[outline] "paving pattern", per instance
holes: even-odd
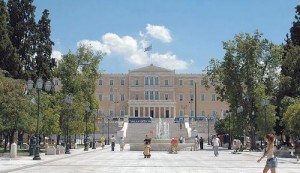
[[[229,151],[221,148],[219,157],[215,157],[210,146],[205,146],[205,150],[197,151],[182,151],[177,154],[170,154],[166,152],[153,151],[151,152],[152,156],[150,159],[144,159],[142,152],[138,151],[129,151],[129,146],[126,144],[125,151],[120,152],[117,144],[116,150],[113,153],[107,145],[104,150],[100,149],[93,150],[91,149],[87,152],[85,152],[81,149],[71,150],[71,154],[69,155],[42,156],[42,160],[33,162],[32,157],[19,157],[15,159],[3,158],[0,157],[0,172],[7,173],[5,172],[24,173],[28,172],[33,173],[52,173],[76,173],[100,172],[111,173],[190,173],[195,173],[199,172],[204,173],[253,173],[262,172],[265,163],[265,159],[260,163],[256,162],[259,157],[263,153],[257,152],[244,152],[240,154],[233,154]],[[300,173],[300,163],[293,158],[278,158],[279,165],[278,166],[277,173]]]

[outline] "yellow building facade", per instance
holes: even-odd
[[[133,70],[129,70],[128,74],[103,74],[97,82],[97,85],[95,93],[100,102],[99,108],[101,115],[113,117],[121,117],[125,116],[132,117],[142,117],[165,118],[186,117],[195,117],[212,116],[222,118],[224,112],[228,109],[228,105],[224,102],[219,101],[213,87],[206,89],[203,82],[204,74],[176,74],[174,70],[165,69],[151,64],[152,65]]]

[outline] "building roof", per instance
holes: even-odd
[[[156,66],[153,65],[153,64],[149,64],[151,65],[144,67],[133,70],[129,70],[129,72],[174,72],[174,70],[171,70],[164,68]]]

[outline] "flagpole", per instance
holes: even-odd
[[[144,53],[145,51],[146,53],[147,54],[149,54],[146,52],[151,52],[150,51],[152,50],[152,44],[149,45],[149,46],[144,49]],[[149,55],[150,59],[150,64],[152,64],[152,59],[151,55]]]

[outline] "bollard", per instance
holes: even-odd
[[[18,144],[15,143],[11,144],[10,157],[12,158],[16,158],[17,156],[17,145]]]

